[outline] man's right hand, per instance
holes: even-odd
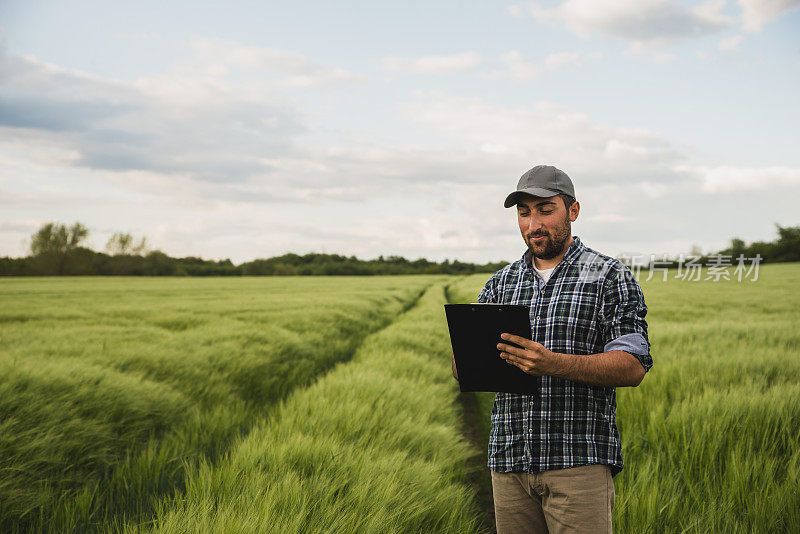
[[[454,354],[452,357],[452,369],[453,377],[457,380],[458,380],[458,376],[457,371],[455,359]]]

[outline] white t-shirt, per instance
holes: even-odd
[[[533,269],[540,275],[546,285],[553,272],[555,268],[556,267],[541,270],[533,266]]]

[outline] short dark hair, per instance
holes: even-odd
[[[569,209],[573,203],[577,202],[575,198],[567,194],[562,193],[557,195],[563,200],[566,209],[569,210]]]

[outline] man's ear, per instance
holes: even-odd
[[[578,201],[576,201],[570,206],[569,211],[570,222],[574,222],[576,220],[579,214],[580,209],[580,205]]]

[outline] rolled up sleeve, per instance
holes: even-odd
[[[625,265],[621,265],[614,276],[606,281],[603,291],[603,302],[601,314],[601,323],[604,346],[604,351],[617,350],[623,350],[633,355],[642,365],[647,373],[653,365],[645,317],[648,311],[642,291],[632,272]]]

